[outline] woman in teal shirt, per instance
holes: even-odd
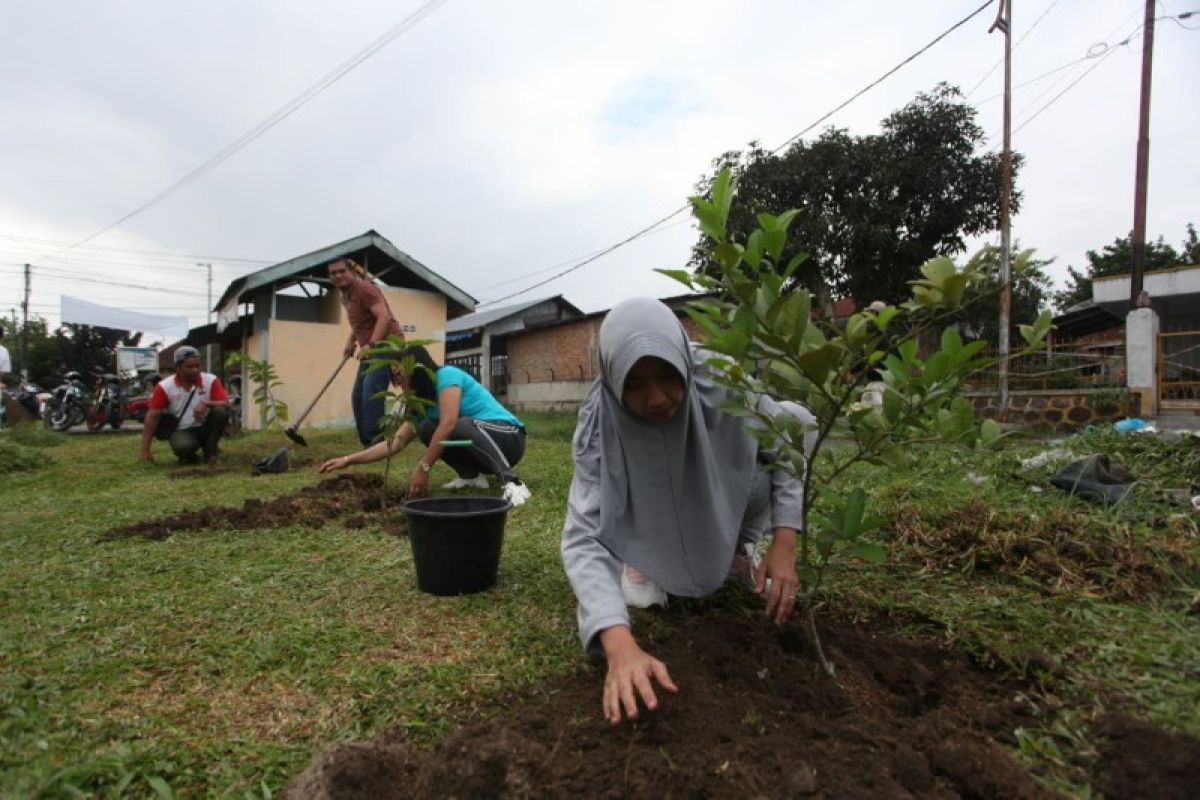
[[[380,442],[354,454],[328,460],[321,465],[320,472],[336,471],[352,464],[372,463],[400,451],[418,436],[428,449],[414,468],[409,485],[409,498],[427,494],[430,469],[440,458],[455,470],[457,477],[442,488],[488,488],[487,474],[496,474],[501,481],[504,496],[515,506],[524,504],[531,492],[516,475],[514,468],[524,454],[526,439],[525,425],[495,399],[490,392],[468,373],[451,365],[437,365],[424,346],[412,345],[403,351],[418,365],[409,376],[397,365],[392,366],[392,381],[431,404],[404,423],[390,442]],[[471,447],[447,447],[442,444],[448,440],[470,440]]]

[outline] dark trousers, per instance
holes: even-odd
[[[449,438],[471,440],[472,447],[444,447],[441,459],[454,469],[459,476],[465,478],[476,478],[481,472],[498,475],[502,484],[519,481],[514,468],[524,455],[527,434],[523,428],[508,423],[484,421],[468,417],[459,417]],[[418,425],[418,436],[427,447],[438,425],[438,419],[425,419]]]
[[[215,406],[209,408],[202,424],[185,429],[178,429],[170,435],[168,442],[174,454],[182,461],[190,461],[196,459],[198,451],[202,450],[207,458],[211,459],[218,456],[218,443],[228,424],[229,418],[228,408]]]
[[[369,364],[368,360],[362,360],[359,364],[352,392],[352,405],[358,436],[362,445],[366,446],[375,442],[379,434],[378,423],[385,410],[385,400],[382,396],[375,399],[375,395],[388,389],[390,384],[390,370],[386,368],[378,369],[369,373],[366,371]]]

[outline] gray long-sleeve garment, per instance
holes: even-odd
[[[608,627],[631,624],[621,586],[622,563],[598,538],[600,514],[599,443],[597,439],[577,449],[574,474],[570,490],[561,546],[564,565],[578,602],[577,617],[580,640],[586,651],[590,649],[597,634]],[[758,469],[743,517],[742,530],[729,530],[727,536],[727,554],[721,554],[731,562],[738,538],[756,541],[776,527],[801,529],[803,517],[803,489],[801,481],[783,471],[769,468],[773,455],[759,450]],[[760,397],[760,408],[770,414],[790,413],[808,425],[815,421],[810,412],[793,403],[782,404],[768,397]],[[811,454],[816,435],[815,430],[805,435],[805,449]]]

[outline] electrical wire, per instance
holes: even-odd
[[[770,152],[777,152],[790,144],[825,121],[937,44],[947,36],[964,25],[991,5],[994,0],[986,0],[982,5],[944,31],[924,46],[903,60],[837,106],[782,143]],[[495,305],[526,293],[567,275],[648,234],[691,207],[685,204],[664,217],[616,243],[581,259],[576,264],[526,288],[477,305],[476,309]],[[544,268],[532,274],[545,273]],[[571,263],[572,259],[563,263]]]
[[[1087,60],[1093,60],[1094,63],[1061,91],[1032,114],[1027,117],[1016,127],[1010,133],[1015,134],[1039,116],[1068,92],[1121,47],[1127,47],[1143,30],[1146,25],[1140,24],[1122,40],[1111,45],[1107,41],[1093,44],[1083,58],[1052,71],[1046,75]],[[1017,115],[1022,115],[1059,84],[1061,78],[1027,104]],[[1172,16],[1160,16],[1155,18],[1155,22],[1167,19],[1176,19]],[[1195,12],[1177,15],[1185,18]]]
[[[76,245],[73,249],[103,251],[121,253],[156,256],[169,259],[193,260],[198,259],[225,262],[233,262],[270,265],[279,262],[270,260],[211,255],[178,253],[145,249],[126,248],[113,246],[93,245]],[[0,234],[0,238],[16,242],[27,242],[43,245],[71,247],[72,243],[59,240],[46,239],[5,234]]]
[[[133,218],[197,179],[257,139],[322,93],[400,36],[418,24],[444,4],[448,0],[430,0],[418,9],[293,98],[213,156],[167,187],[116,220],[64,248],[69,250],[87,243]]]
[[[1103,63],[1116,49],[1114,48],[1103,55],[1090,67],[1044,105],[1018,125],[1018,126],[1012,129],[1011,134],[1015,134],[1021,130],[1061,98],[1075,86]]]
[[[1053,0],[1050,4],[1035,21],[1012,46],[1011,50],[1015,50],[1042,21],[1057,4],[1060,0]],[[1000,58],[984,75],[964,96],[969,98],[986,80],[996,69],[1004,63],[1004,59]]]
[[[191,291],[177,287],[168,287],[155,285],[137,284],[115,281],[109,281],[98,278],[91,274],[79,273],[54,267],[35,265],[38,274],[52,280],[68,282],[111,286],[136,290],[206,297],[208,293],[201,291]]]

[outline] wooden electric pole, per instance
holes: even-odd
[[[22,327],[20,343],[21,365],[20,373],[22,382],[28,382],[29,375],[28,364],[28,322],[29,302],[31,287],[31,267],[30,263],[24,263],[24,289],[22,307]]]
[[[1011,311],[1011,252],[1010,207],[1012,174],[1011,163],[1011,46],[1012,0],[1001,0],[996,18],[988,33],[999,28],[1004,36],[1004,81],[1002,175],[1000,214],[1001,245],[1000,250],[999,340],[998,385],[998,418],[1005,419],[1009,402],[1008,378],[1009,374]]]
[[[1136,308],[1137,299],[1143,288],[1149,148],[1149,128],[1152,61],[1155,23],[1154,18],[1155,0],[1146,0],[1144,14],[1140,106],[1136,162],[1134,210],[1134,220],[1131,245],[1132,253],[1130,292],[1130,309]]]

